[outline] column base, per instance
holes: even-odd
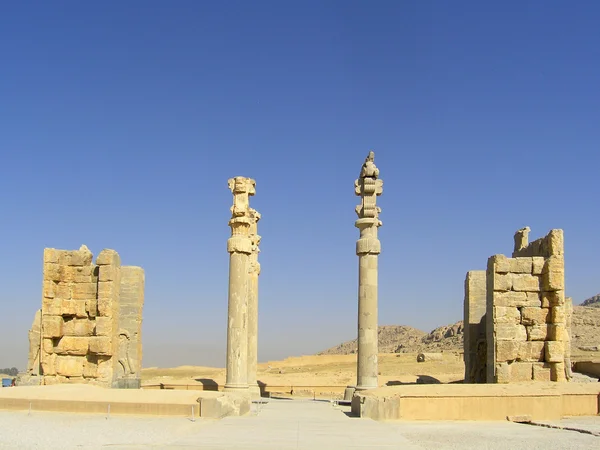
[[[237,392],[248,392],[249,386],[246,384],[243,385],[239,384],[225,384],[224,389],[224,391],[230,392],[234,391]]]
[[[378,388],[378,386],[376,385],[357,385],[355,388],[356,391],[360,391],[374,389]]]
[[[257,399],[261,398],[261,390],[258,384],[253,384],[255,385],[249,385],[248,388],[251,395],[252,399]]]
[[[345,388],[344,397],[344,401],[351,401],[355,391],[356,391],[356,387],[354,386],[348,386]]]

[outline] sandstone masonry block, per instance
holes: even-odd
[[[496,273],[501,273],[505,274],[510,272],[510,266],[509,257],[508,259],[505,255],[499,254],[497,255],[492,256],[492,264],[494,264],[494,269]]]
[[[57,346],[55,347],[55,351],[57,354],[74,355],[78,355],[85,356],[88,352],[88,337],[63,336],[58,342]]]
[[[112,319],[109,317],[104,317],[100,316],[96,318],[96,336],[104,336],[109,337],[113,335]]]
[[[495,323],[500,324],[512,324],[517,325],[521,323],[521,314],[518,308],[513,307],[494,306],[494,317]]]
[[[565,306],[553,306],[551,309],[551,318],[550,322],[556,324],[562,324],[566,323],[566,315]]]
[[[521,325],[497,324],[496,327],[496,340],[500,341],[503,340],[512,340],[523,341],[527,340],[527,332],[525,327]]]
[[[564,345],[562,341],[545,341],[545,356],[546,362],[555,363],[559,363],[564,361],[565,349]]]
[[[526,341],[524,342],[518,342],[518,350],[517,359],[521,361],[529,361],[533,362],[540,361],[544,361],[545,357],[545,341]]]
[[[98,336],[90,337],[89,344],[89,349],[90,353],[101,355],[108,355],[108,356],[112,355],[112,343],[110,337]]]
[[[532,260],[532,274],[535,275],[541,275],[543,271],[545,264],[545,258],[543,257],[533,257]]]
[[[533,378],[533,363],[527,362],[515,362],[510,364],[511,368],[511,382],[522,382],[531,381]]]
[[[535,325],[527,327],[527,340],[532,341],[544,341],[547,339],[549,326],[545,324],[543,325]]]
[[[557,362],[553,363],[549,363],[550,365],[551,377],[551,381],[559,382],[563,382],[566,381],[565,366],[563,362]]]
[[[97,289],[96,284],[89,282],[91,283],[76,283],[72,285],[71,290],[71,295],[73,299],[82,300],[86,300],[91,298],[95,298],[97,293],[96,291]]]
[[[533,363],[533,377],[534,381],[549,382],[551,381],[551,373],[550,364],[544,363]]]
[[[59,251],[55,249],[51,248],[47,248],[45,249],[44,250],[44,263],[52,263],[57,264],[59,260]]]
[[[554,272],[549,272],[542,274],[542,287],[544,291],[555,291],[564,290],[564,272],[552,271]]]
[[[512,361],[517,359],[518,352],[520,343],[515,341],[496,341],[496,362]]]
[[[549,309],[545,308],[525,307],[521,309],[522,317],[521,323],[526,326],[546,324],[549,320]]]
[[[103,249],[99,254],[96,260],[96,264],[101,266],[104,265],[112,265],[121,266],[120,257],[116,251],[111,249]]]
[[[42,374],[45,376],[49,376],[56,375],[56,354],[52,354],[44,355],[41,361]]]
[[[567,336],[567,330],[565,324],[552,324],[548,326],[548,340],[555,341],[561,341],[565,340],[565,336]]]
[[[533,258],[529,257],[518,257],[516,258],[512,258],[508,259],[509,263],[509,268],[511,273],[520,274],[531,274],[532,272]]]
[[[64,335],[80,337],[87,336],[91,334],[93,327],[93,323],[86,319],[73,318],[73,319],[64,321],[63,330]]]
[[[510,365],[506,362],[504,362],[495,364],[496,374],[496,383],[509,383],[511,380],[511,369]]]
[[[43,298],[42,303],[42,310],[44,315],[54,315],[58,316],[62,314],[62,300],[53,298],[51,299],[47,298]]]
[[[65,356],[59,355],[56,359],[56,374],[68,377],[75,377],[83,375],[83,363],[85,359],[84,357],[74,356]]]
[[[540,279],[538,276],[521,273],[522,274],[512,274],[512,287],[514,291],[533,292],[540,292]]]
[[[493,287],[494,291],[510,291],[513,286],[513,281],[512,274],[497,274],[497,273],[493,275]]]
[[[62,274],[61,267],[59,264],[51,263],[44,263],[44,279],[57,282],[61,280]]]
[[[42,337],[47,338],[61,337],[63,334],[63,322],[62,317],[58,316],[42,316]]]

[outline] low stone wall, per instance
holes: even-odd
[[[507,385],[492,384],[462,385],[423,385],[387,387],[369,391],[356,392],[352,400],[352,413],[358,416],[379,420],[471,420],[490,421],[507,420],[508,416],[528,415],[534,420],[557,420],[564,416],[597,415],[600,411],[600,383],[551,383],[518,383]]]

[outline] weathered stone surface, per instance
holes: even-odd
[[[496,340],[512,340],[523,341],[527,340],[527,335],[526,326],[519,325],[505,324],[501,323],[496,325]]]
[[[527,329],[527,340],[532,341],[543,341],[547,339],[549,326],[545,324],[541,325],[535,325],[526,327]]]
[[[511,369],[510,365],[507,362],[495,363],[496,383],[508,383],[512,381],[511,373]]]
[[[120,257],[116,251],[111,249],[103,249],[99,254],[96,259],[96,263],[98,266],[107,265],[120,266],[121,264]]]
[[[533,377],[534,381],[548,382],[552,381],[551,378],[551,373],[550,364],[546,363],[533,363]]]
[[[566,323],[567,320],[566,315],[565,306],[553,306],[551,309],[551,318],[550,322],[554,324],[562,324]]]
[[[69,320],[65,320],[63,323],[63,334],[67,336],[74,336],[78,337],[91,335],[93,331],[94,323],[86,319],[74,318]]]
[[[519,325],[521,322],[521,314],[518,308],[513,307],[494,306],[494,317],[495,323],[500,324],[508,324]]]
[[[486,271],[480,270],[468,272],[465,280],[464,315],[464,341],[465,383],[484,383],[486,380],[486,356],[483,350],[487,347],[486,338],[486,304],[487,300],[486,277]]]
[[[40,371],[40,355],[42,343],[41,325],[42,315],[42,310],[37,310],[31,328],[28,333],[29,343],[29,348],[27,374],[31,375],[39,375]]]
[[[546,362],[557,363],[564,362],[565,349],[562,341],[545,341],[545,356]]]
[[[502,341],[498,340],[496,343],[496,361],[512,361],[516,359],[518,355],[519,349],[519,342],[514,340],[506,341]]]
[[[514,291],[531,292],[540,292],[540,277],[533,275],[522,273],[512,274],[512,288]]]
[[[58,355],[56,358],[56,371],[57,375],[61,375],[67,377],[76,377],[83,376],[83,364],[86,358],[77,356],[66,356]]]
[[[496,273],[493,277],[493,287],[494,291],[510,291],[513,286],[513,279],[512,274],[502,274]]]
[[[511,368],[511,382],[522,382],[531,381],[533,378],[533,363],[527,362],[515,362],[510,364]]]
[[[545,349],[545,341],[526,341],[524,342],[518,342],[518,348],[517,359],[521,361],[544,361]]]
[[[112,355],[112,346],[111,337],[101,336],[93,336],[89,338],[89,351],[94,354],[101,355],[108,355],[108,356]]]
[[[544,268],[545,262],[545,258],[543,257],[532,257],[532,274],[535,275],[541,275]]]
[[[512,258],[508,259],[509,265],[509,272],[516,274],[531,274],[532,272],[533,258],[529,257],[521,257],[517,258]],[[515,282],[513,277],[513,287]]]
[[[88,353],[88,337],[63,336],[58,342],[54,349],[55,353],[59,354],[70,355],[78,355],[83,356]]]
[[[522,316],[521,323],[526,326],[546,324],[549,320],[549,309],[545,308],[525,307],[521,309]]]
[[[63,335],[63,322],[62,317],[58,316],[42,316],[42,337],[47,338],[59,337]]]

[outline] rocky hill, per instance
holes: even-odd
[[[600,308],[600,294],[599,294],[584,300],[586,301],[582,302],[580,306],[582,306],[595,307]]]
[[[463,322],[459,320],[456,324],[439,327],[428,333],[422,331],[409,326],[379,326],[379,349],[381,353],[410,353],[421,352],[462,351],[463,347]],[[571,335],[572,335],[572,351],[600,351],[600,308],[588,306],[574,306]],[[317,354],[324,355],[352,354],[357,352],[357,340],[355,339],[328,349]]]

